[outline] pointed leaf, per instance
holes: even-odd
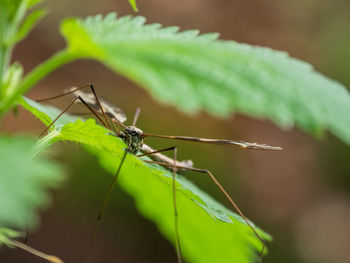
[[[136,5],[136,0],[128,0],[130,5],[131,5],[134,11],[137,12],[138,12],[137,3]]]
[[[33,28],[47,13],[47,11],[45,10],[35,10],[30,14],[28,15],[20,27],[17,33],[12,40],[11,39],[9,45],[13,45],[19,42],[25,38]]]
[[[178,32],[178,27],[160,28],[159,24],[145,25],[146,18],[125,16],[117,19],[115,14],[111,13],[104,17],[100,15],[83,20],[74,18],[67,19],[62,23],[61,30],[68,43],[69,50],[77,56],[97,59],[117,72],[124,75],[147,89],[157,100],[175,105],[181,109],[190,113],[203,109],[216,116],[226,116],[233,112],[239,112],[262,118],[268,118],[282,127],[289,128],[295,125],[303,130],[319,136],[327,128],[350,145],[350,95],[344,86],[315,72],[311,65],[289,57],[287,53],[261,47],[256,47],[231,41],[218,40],[215,34],[198,35],[197,31]]]

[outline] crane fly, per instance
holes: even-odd
[[[252,143],[241,141],[237,141],[222,139],[213,139],[185,136],[158,135],[144,132],[136,126],[140,111],[141,110],[137,109],[133,119],[132,125],[128,126],[124,124],[127,119],[125,113],[119,108],[115,106],[104,98],[98,97],[92,84],[80,87],[73,87],[68,89],[62,94],[45,99],[37,100],[39,102],[55,99],[70,94],[74,95],[74,98],[68,106],[60,113],[42,133],[41,135],[48,131],[53,124],[75,103],[81,103],[86,106],[89,110],[100,122],[105,127],[111,131],[110,135],[121,138],[125,142],[127,146],[121,160],[103,203],[98,214],[96,223],[92,237],[90,241],[86,262],[88,261],[102,217],[103,213],[106,208],[121,169],[126,157],[128,153],[135,155],[138,157],[147,156],[152,160],[142,160],[147,163],[151,163],[163,166],[172,172],[172,192],[174,219],[175,244],[177,255],[177,262],[182,263],[182,259],[178,223],[178,216],[176,198],[175,172],[183,172],[188,170],[207,174],[223,193],[232,206],[238,213],[249,227],[257,238],[262,242],[262,248],[260,254],[260,260],[261,262],[266,244],[265,239],[258,233],[237,205],[211,172],[206,169],[195,168],[191,160],[177,161],[177,147],[173,146],[164,149],[156,150],[145,144],[144,141],[147,137],[153,137],[202,143],[231,146],[243,149],[264,150],[269,150],[274,151],[283,149],[280,147],[272,146],[265,144]],[[168,157],[161,152],[173,151],[173,158]],[[81,90],[86,88],[90,88],[90,93]]]

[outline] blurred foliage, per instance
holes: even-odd
[[[0,227],[11,227],[25,229],[28,225],[31,227],[38,222],[38,218],[37,213],[38,209],[48,205],[48,196],[46,191],[50,188],[56,187],[62,180],[62,172],[58,166],[46,160],[45,156],[35,157],[32,156],[32,150],[35,140],[23,137],[6,137],[2,136],[0,139],[0,220]]]
[[[19,42],[25,38],[29,33],[32,28],[47,14],[47,11],[45,10],[39,10],[41,9],[33,11],[31,14],[29,14],[26,18],[16,34],[13,39],[10,40],[9,44],[12,45],[13,45]]]
[[[15,44],[16,44],[25,38],[38,21],[46,15],[46,11],[41,9],[35,10],[26,17],[26,12],[37,4],[41,2],[41,0],[0,0],[0,117],[14,105],[16,96],[22,92],[18,91],[19,88],[23,70],[21,65],[17,61],[10,65],[11,54]]]
[[[213,262],[218,257],[228,261],[233,258],[240,262],[253,262],[256,256],[255,251],[260,251],[261,243],[241,217],[222,206],[183,177],[177,175],[177,198],[179,213],[180,234],[184,257],[193,262]],[[133,155],[128,155],[123,165],[118,183],[131,195],[135,198],[138,209],[143,215],[156,223],[163,234],[170,240],[174,241],[174,227],[172,201],[172,185],[171,173],[158,166],[149,165]],[[85,122],[79,119],[73,123],[66,116],[67,124],[60,128],[55,130],[38,142],[37,146],[40,150],[57,141],[68,140],[85,144],[92,153],[98,156],[101,163],[112,175],[118,167],[126,144],[120,139],[110,135],[110,131],[99,125],[96,125],[95,121],[90,119]],[[44,106],[25,98],[22,102],[23,106],[45,122],[49,117],[46,113]],[[270,240],[270,236],[257,228],[257,230],[265,239]],[[52,106],[46,112],[52,114]],[[203,237],[203,228],[206,233]]]
[[[136,0],[128,0],[130,4],[135,12],[138,12],[137,3],[136,5]]]
[[[10,247],[13,247],[11,240],[12,238],[16,238],[20,236],[20,233],[16,231],[6,228],[0,228],[0,247],[3,244]]]

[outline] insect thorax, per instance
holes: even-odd
[[[128,126],[123,132],[119,132],[118,135],[118,137],[122,138],[127,145],[128,147],[128,151],[132,153],[132,154],[136,154],[142,147],[143,146],[143,142],[144,136],[143,131],[136,127],[132,126]]]

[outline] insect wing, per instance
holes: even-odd
[[[152,137],[163,138],[179,140],[195,142],[211,144],[222,145],[229,145],[237,147],[244,149],[268,150],[282,150],[282,147],[272,146],[265,144],[252,143],[241,141],[237,141],[221,139],[212,139],[195,137],[185,136],[175,136],[161,135],[144,133],[145,138],[146,137],[148,136]]]
[[[252,143],[241,141],[232,141],[231,140],[232,144],[239,146],[241,148],[248,149],[265,150],[282,150],[282,148],[277,146],[272,146],[265,144]]]
[[[127,119],[125,113],[119,108],[115,106],[104,98],[98,97],[100,103],[103,108],[104,111],[107,116],[113,119],[115,119],[121,123],[124,123]],[[90,93],[84,92],[80,90],[77,90],[73,92],[74,95],[78,97],[79,96],[92,108],[102,114],[101,110],[98,103],[97,102],[93,93]],[[72,87],[66,90],[69,91],[67,92],[77,89],[76,87]]]

